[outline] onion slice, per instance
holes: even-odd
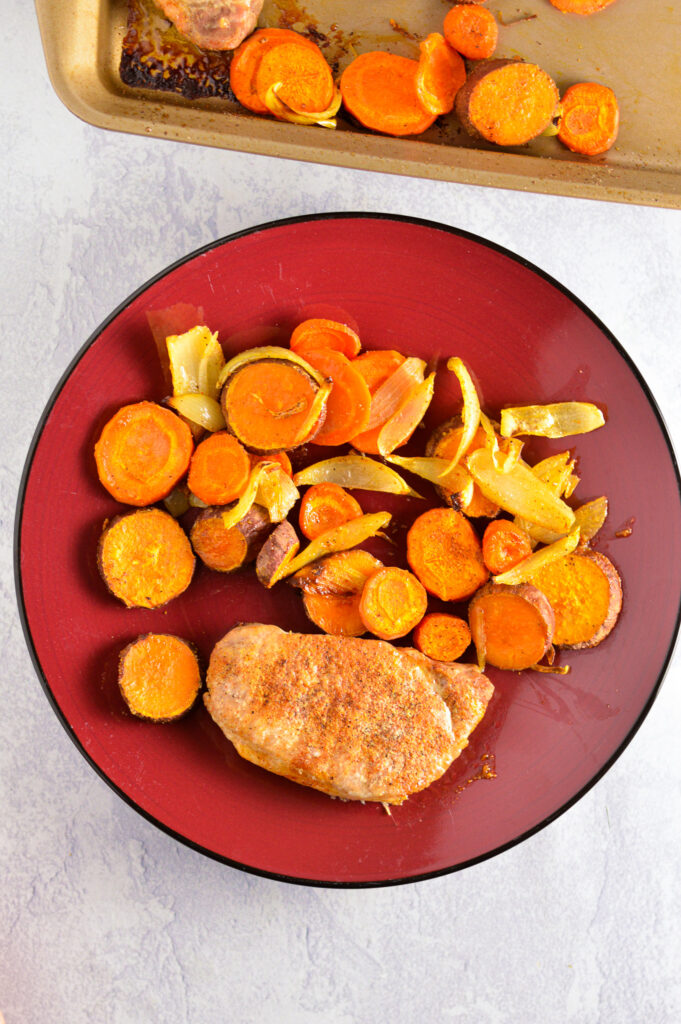
[[[419,384],[424,380],[426,365],[424,361],[415,357],[409,357],[381,384],[371,398],[370,414],[365,431],[381,426],[398,410],[415,384]]]
[[[361,516],[323,533],[316,538],[301,552],[291,560],[279,566],[272,579],[271,585],[329,554],[350,549],[379,533],[390,521],[391,515],[385,511]]]
[[[382,463],[365,456],[350,454],[329,459],[316,463],[296,473],[293,478],[296,485],[311,485],[328,482],[350,489],[368,490],[420,498],[422,496],[412,489],[396,471]]]
[[[495,468],[500,472],[505,473],[510,471],[518,461],[524,443],[516,439],[500,439],[492,422],[485,414],[480,412],[480,423],[485,431],[486,439],[486,446],[491,453]]]
[[[568,533],[574,524],[574,514],[571,508],[556,495],[551,488],[537,477],[529,466],[519,460],[510,472],[502,473],[495,468],[492,454],[484,447],[473,451],[466,459],[468,469],[484,495],[509,513],[562,535]]]
[[[377,447],[380,454],[385,457],[407,442],[422,420],[433,398],[435,379],[435,373],[431,373],[426,379],[411,389],[406,398],[395,413],[382,427],[377,438]]]
[[[224,430],[226,426],[223,414],[219,404],[215,399],[204,393],[187,393],[168,398],[166,403],[182,416],[193,423],[211,432]]]
[[[216,400],[219,393],[218,380],[225,363],[223,351],[219,343],[217,333],[212,333],[206,326],[197,326],[180,335],[169,335],[166,339],[174,396],[196,393],[203,393]]]
[[[334,87],[333,99],[325,110],[316,112],[304,111],[293,107],[281,100],[279,92],[282,87],[282,82],[276,82],[269,87],[263,99],[264,104],[277,119],[303,125],[318,125],[323,127],[336,128],[335,116],[340,108],[342,100],[341,92],[338,86]]]
[[[548,564],[573,552],[579,544],[580,538],[580,528],[576,525],[567,535],[531,554],[509,570],[493,577],[493,583],[515,585],[532,580],[533,575]]]
[[[436,457],[402,457],[394,455],[388,455],[387,461],[457,495],[461,505],[464,509],[472,498],[474,486],[474,480],[465,466],[460,464],[451,469],[451,462],[447,459]]]
[[[481,416],[480,404],[477,391],[469,372],[460,357],[450,357],[447,362],[447,369],[455,374],[459,382],[462,391],[463,401],[462,417],[463,429],[456,452],[450,463],[451,469],[456,466],[468,451],[480,424]]]
[[[505,438],[520,434],[557,438],[590,432],[604,425],[605,419],[600,409],[592,403],[578,402],[566,402],[546,405],[537,405],[505,408],[501,412],[501,433]]]
[[[234,506],[223,511],[222,518],[225,529],[230,529],[242,520],[254,504],[259,504],[267,509],[271,522],[281,522],[295,504],[299,497],[299,492],[292,480],[279,464],[270,462],[260,462],[255,465],[251,471],[246,489]]]

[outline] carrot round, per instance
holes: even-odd
[[[249,452],[250,458],[251,469],[262,462],[274,462],[278,464],[288,476],[293,476],[293,470],[291,461],[286,452],[279,452],[263,455],[259,455]]]
[[[265,508],[259,505],[253,505],[243,518],[233,527],[225,527],[222,506],[202,510],[192,525],[190,532],[190,540],[195,553],[208,568],[225,573],[233,572],[254,559],[261,545],[271,528],[269,516]]]
[[[99,479],[112,496],[122,503],[137,506],[149,505],[167,496],[187,470],[193,449],[193,439],[189,427],[176,414],[153,402],[144,401],[122,407],[105,425],[95,446],[94,452]]]
[[[354,497],[339,485],[332,483],[322,483],[311,486],[305,493],[300,505],[299,522],[301,531],[310,541],[326,531],[362,515],[361,507]]]
[[[416,77],[419,62],[404,57],[380,51],[370,51],[355,58],[347,67],[341,76],[340,87],[344,105],[350,114],[365,127],[394,136],[417,134],[424,132],[435,120],[435,115],[425,111],[418,98],[416,90]]]
[[[568,88],[562,98],[559,110],[558,137],[571,151],[592,156],[606,152],[614,143],[617,137],[619,126],[619,106],[614,92],[608,87],[595,83],[578,83]]]
[[[406,359],[402,354],[393,350],[374,350],[363,353],[353,361],[353,367],[359,371],[367,384],[371,395],[380,387]],[[353,446],[360,451],[371,454],[378,454],[378,437],[382,428],[383,424],[362,432],[351,439]]]
[[[329,635],[349,636],[360,636],[366,632],[366,627],[360,615],[359,608],[362,594],[346,595],[328,595],[311,592],[304,592],[303,597],[304,609],[309,619],[322,630]]]
[[[423,617],[427,608],[427,596],[425,588],[412,572],[395,567],[385,567],[378,570],[369,577],[361,593],[359,613],[367,630],[384,640],[393,640],[407,635]]]
[[[506,519],[493,520],[488,524],[483,535],[482,542],[483,559],[486,566],[493,575],[498,575],[510,569],[532,554],[532,544],[529,535],[520,527],[511,521]]]
[[[124,700],[133,715],[158,722],[166,722],[174,720],[186,713],[194,703],[201,687],[201,674],[197,656],[192,646],[187,642],[173,635],[150,633],[139,637],[122,651],[119,657],[119,669],[118,682]]]
[[[468,625],[461,617],[436,612],[425,615],[414,631],[413,638],[414,646],[423,653],[435,660],[447,662],[456,661],[465,651],[471,643],[471,633]]]
[[[413,523],[407,534],[407,557],[410,567],[428,591],[446,601],[458,601],[469,597],[488,580],[489,573],[483,561],[480,542],[471,525],[461,513],[453,509],[436,508],[423,513]]]
[[[550,0],[553,6],[564,13],[569,13],[581,15],[588,15],[596,13],[604,9],[614,2],[614,0]]]
[[[301,366],[283,359],[263,358],[246,363],[229,375],[222,391],[221,402],[228,430],[236,436],[247,449],[262,454],[290,450],[311,439],[311,434],[300,436],[309,417],[319,386],[312,376]]]
[[[500,59],[482,63],[476,67],[458,93],[455,102],[455,111],[469,135],[503,146],[518,146],[527,143],[542,133],[550,124],[560,100],[556,84],[548,74],[536,65],[522,61]]]
[[[471,60],[481,60],[490,58],[496,50],[498,39],[498,25],[495,17],[488,9],[475,7],[465,3],[460,3],[452,7],[445,17],[443,29],[446,41],[458,53]]]
[[[241,496],[248,482],[251,468],[249,456],[245,449],[235,437],[225,431],[221,431],[207,437],[196,447],[189,466],[188,485],[191,492],[207,505],[225,505]]]
[[[364,430],[369,417],[371,397],[369,390],[362,376],[342,353],[326,347],[326,349],[306,350],[305,358],[308,363],[332,382],[332,388],[326,404],[326,414],[323,424],[313,440],[317,444],[327,446],[336,446],[351,440],[354,436]]]
[[[429,114],[440,115],[449,113],[453,108],[456,95],[466,80],[466,70],[462,57],[446,41],[440,33],[431,33],[420,44],[420,54],[416,79],[416,91],[420,103]]]
[[[309,112],[325,111],[331,103],[334,88],[332,72],[320,49],[315,45],[303,44],[297,40],[282,42],[268,50],[262,55],[255,73],[255,83],[257,95],[264,104],[268,90],[274,85],[280,85],[276,95],[284,104],[298,111]]]
[[[501,669],[520,671],[538,664],[551,647],[554,627],[554,613],[545,595],[534,586],[525,583],[517,586],[498,584],[488,584],[475,594],[469,605],[469,624],[478,654],[479,664],[487,663]]]
[[[606,556],[598,552],[586,550],[572,553],[547,565],[532,577],[532,583],[544,592],[555,612],[555,627],[553,642],[557,645],[579,649],[596,646],[611,632],[619,616],[622,604],[622,588],[620,578],[614,566]]]
[[[426,455],[447,459],[453,458],[458,451],[461,435],[464,429],[462,419],[457,416],[440,425],[431,436],[426,447]],[[483,495],[476,483],[473,488],[472,497],[464,504],[460,503],[459,496],[439,486],[436,489],[443,501],[471,517],[494,517],[499,513],[499,507]],[[485,445],[486,437],[484,429],[480,427],[474,436],[469,452]]]
[[[331,348],[352,359],[360,353],[361,345],[359,337],[356,332],[343,323],[327,319],[313,318],[304,321],[295,328],[290,338],[290,349],[305,357],[305,349],[316,349]]]
[[[256,85],[256,74],[261,60],[265,53],[284,42],[295,42],[300,45],[305,45],[317,49],[316,44],[291,30],[279,28],[266,28],[254,31],[234,52],[230,66],[230,86],[238,102],[255,113],[266,114],[268,109],[258,95]]]
[[[106,524],[100,538],[98,553],[98,566],[108,589],[128,607],[158,608],[184,592],[191,581],[195,565],[195,559],[188,537],[169,513],[156,508],[146,508],[127,513]]]

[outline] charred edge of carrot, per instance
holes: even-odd
[[[470,629],[478,654],[479,665],[487,663],[499,669],[520,671],[530,668],[539,663],[551,647],[555,622],[553,610],[546,596],[536,586],[526,583],[515,586],[489,583],[477,592],[470,602],[468,612]]]
[[[94,447],[95,459],[99,480],[108,492],[120,502],[140,507],[147,506],[166,497],[187,471],[194,446],[192,434],[186,423],[173,412],[153,402],[143,401],[122,407],[107,421]]]
[[[382,639],[390,641],[407,635],[420,621],[426,612],[428,599],[425,588],[415,575],[407,570],[392,566],[379,569],[369,577],[362,591],[359,606],[359,613],[367,630]]]
[[[429,592],[443,600],[452,601],[464,600],[474,594],[489,579],[489,573],[483,561],[481,544],[473,528],[464,515],[453,509],[438,509],[430,510],[417,517],[407,534],[407,560],[414,573]]]
[[[461,55],[472,60],[482,60],[491,58],[496,49],[498,41],[498,23],[492,12],[485,8],[479,8],[466,4],[456,4],[445,16],[443,28],[445,38],[448,44]]]
[[[609,87],[596,83],[576,83],[567,89],[560,102],[557,134],[560,141],[572,151],[583,155],[596,156],[608,151],[617,139],[619,127],[619,107],[615,94]]]
[[[187,713],[194,704],[201,688],[201,670],[197,651],[193,644],[174,635],[149,633],[140,636],[125,647],[119,655],[118,685],[123,698],[131,713],[137,717],[161,723],[173,721]]]
[[[110,592],[128,607],[159,608],[185,591],[191,582],[195,566],[195,559],[191,545],[184,531],[169,513],[156,508],[143,508],[123,514],[104,524],[98,547],[97,560],[99,571]]]
[[[497,519],[488,524],[483,534],[482,543],[483,560],[490,573],[497,575],[513,567],[531,555],[533,549],[531,540],[526,531],[508,519]]]
[[[299,526],[304,536],[311,540],[328,530],[363,515],[359,502],[341,486],[333,483],[322,483],[310,486],[302,498],[299,513]]]
[[[415,647],[423,653],[434,660],[449,662],[455,661],[462,656],[471,643],[471,634],[468,624],[459,617],[444,613],[433,612],[425,615],[414,631],[413,639]]]
[[[249,455],[237,438],[225,431],[220,431],[209,436],[199,443],[194,452],[189,466],[188,485],[191,492],[207,505],[225,505],[240,497],[246,488],[250,476],[251,466]]]
[[[218,572],[231,573],[253,561],[272,528],[267,510],[260,505],[253,505],[241,521],[231,528],[224,528],[224,506],[212,507],[201,511],[192,525],[190,532],[190,540],[196,555],[208,568]]]

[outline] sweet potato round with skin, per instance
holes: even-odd
[[[241,521],[231,528],[225,528],[223,516],[226,509],[221,506],[211,507],[200,512],[190,529],[190,540],[195,553],[208,568],[221,572],[230,573],[254,560],[272,526],[266,509],[254,504]]]
[[[98,564],[102,577],[109,590],[128,607],[159,608],[184,592],[191,582],[195,565],[195,558],[189,540],[183,530],[170,514],[157,508],[146,508],[127,513],[105,524],[99,543]]]
[[[576,649],[595,647],[612,631],[620,614],[622,603],[622,589],[620,577],[612,562],[602,553],[586,549],[576,551],[546,566],[532,577],[532,582],[544,592],[552,607],[555,615],[555,627],[553,643],[558,646]]]
[[[514,586],[490,583],[476,593],[470,603],[468,612],[470,628],[480,664],[489,664],[500,669],[520,671],[531,667],[541,661],[551,647],[555,623],[554,612],[546,596],[535,586],[525,583]]]
[[[272,584],[273,577],[283,561],[289,557],[293,557],[299,549],[300,543],[295,530],[288,520],[283,520],[271,533],[259,551],[256,561],[256,574],[259,581],[265,586],[269,588]]]
[[[173,635],[149,633],[141,636],[124,648],[119,657],[118,683],[123,697],[131,713],[137,717],[160,722],[172,721],[184,715],[193,705],[201,687],[201,673],[197,653],[190,643]]]
[[[550,124],[559,102],[558,88],[552,78],[537,65],[518,60],[499,59],[481,62],[472,72],[456,96],[455,111],[469,135],[503,146],[521,146],[540,135]]]

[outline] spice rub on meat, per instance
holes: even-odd
[[[155,0],[163,13],[173,22],[179,31],[198,46],[211,50],[231,50],[237,47],[254,28],[263,5],[263,0]]]
[[[210,659],[205,700],[209,713],[242,757],[270,771],[333,796],[345,799],[400,804],[411,794],[423,790],[443,774],[468,743],[468,738],[483,716],[493,692],[492,683],[473,665],[435,662],[412,648],[397,648],[384,641],[343,637],[286,633],[274,625],[250,624],[234,628],[216,644]]]

